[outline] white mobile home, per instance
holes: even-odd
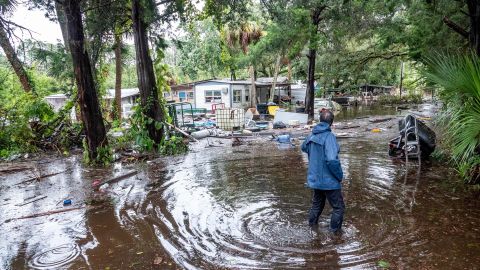
[[[133,88],[129,89],[121,89],[122,111],[122,118],[128,118],[132,113],[132,108],[136,100],[139,96],[139,88]],[[54,111],[58,112],[66,103],[68,99],[65,94],[56,94],[45,97],[45,101],[49,103],[53,107]],[[106,94],[104,98],[110,106],[114,99],[115,93],[115,89],[108,89]],[[76,115],[73,107],[71,115],[72,119],[76,120]]]
[[[224,104],[225,108],[245,108],[249,107],[250,101],[250,90],[251,80],[221,80],[213,79],[193,83],[194,102],[195,108],[203,108],[211,111],[216,104]],[[270,90],[274,80],[270,78],[260,78],[256,81],[257,103],[265,103],[269,100]],[[290,83],[283,77],[279,77],[276,86],[276,94],[278,94],[283,98],[283,94],[290,96]]]
[[[242,108],[248,106],[250,101],[249,96],[249,91],[250,84],[246,81],[213,80],[208,80],[195,83],[194,88],[194,101],[196,108],[204,108],[212,111],[214,104],[223,104],[227,108]]]

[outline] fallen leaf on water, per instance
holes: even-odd
[[[381,260],[379,261],[378,262],[378,266],[382,268],[388,268],[390,267],[390,263],[386,261],[382,260]]]

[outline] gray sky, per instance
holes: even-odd
[[[29,10],[23,5],[18,5],[11,19],[14,22],[18,24],[31,30],[34,38],[41,41],[52,43],[56,43],[59,39],[62,43],[62,37],[60,28],[58,24],[49,20],[44,16],[44,12],[37,10]],[[24,31],[23,32],[17,29],[15,34],[23,39],[29,39],[30,37],[29,33]]]

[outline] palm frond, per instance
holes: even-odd
[[[451,147],[452,159],[459,164],[468,162],[473,157],[479,155],[480,137],[480,59],[476,54],[472,53],[464,56],[438,55],[436,57],[429,59],[429,71],[425,74],[429,80],[441,87],[440,93],[443,98],[445,105],[440,120],[442,124],[448,128],[445,129],[446,141]]]

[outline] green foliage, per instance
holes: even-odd
[[[422,95],[413,94],[409,94],[407,95],[400,96],[388,95],[383,95],[378,98],[377,102],[382,105],[386,105],[405,104],[418,104],[422,103]]]
[[[144,110],[141,105],[137,104],[132,108],[133,112],[130,118],[131,127],[128,132],[128,136],[132,138],[138,150],[143,151],[150,151],[154,150],[155,143],[150,137],[148,132],[147,125],[151,123],[155,120],[148,117],[144,112]]]
[[[185,142],[181,137],[174,135],[172,135],[168,138],[166,138],[160,147],[160,153],[164,155],[173,155],[180,154],[184,153],[188,151],[188,146]]]
[[[383,269],[387,269],[390,268],[390,264],[389,262],[384,260],[380,260],[379,262],[378,260],[378,266]]]
[[[83,162],[90,165],[106,166],[112,163],[113,161],[113,157],[112,150],[111,146],[107,145],[108,146],[101,146],[97,147],[96,152],[97,150],[96,156],[93,160],[90,156],[90,152],[87,144],[86,137],[83,141]]]
[[[461,173],[465,176],[469,175],[467,168],[469,165],[473,171],[478,165],[478,157],[480,152],[480,59],[476,54],[472,53],[464,56],[440,55],[429,59],[430,67],[426,75],[429,80],[441,87],[440,96],[444,103],[443,111],[439,120],[439,124],[446,127],[444,135],[445,144],[451,149],[452,160],[459,166]]]
[[[135,54],[133,45],[123,44],[122,51],[122,67],[123,65],[122,74],[122,88],[133,88],[137,87],[137,78],[135,58]],[[113,53],[109,52],[108,56],[104,64],[108,70],[107,70],[106,74],[105,85],[107,89],[114,89],[115,85],[115,59]]]
[[[40,99],[32,94],[20,92],[19,94],[6,101],[0,102],[0,157],[4,158],[16,153],[31,152],[37,150],[37,138],[42,136],[43,126],[53,119],[55,115],[50,106]]]
[[[182,76],[182,81],[186,81],[216,78],[227,75],[228,69],[228,64],[231,64],[230,54],[225,52],[222,43],[220,33],[215,27],[211,19],[207,19],[203,21],[192,22],[188,26],[184,27],[186,31],[186,36],[176,42],[175,45],[179,50],[177,68],[180,69],[176,72]]]

